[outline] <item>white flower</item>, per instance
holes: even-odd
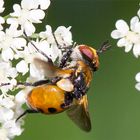
[[[46,39],[49,44],[56,44],[53,34],[52,29],[50,25],[46,25],[46,30],[42,32],[39,33],[40,38],[44,39],[42,40]]]
[[[11,18],[7,19],[11,21],[11,24],[15,24],[16,23],[20,25],[21,25],[21,27],[25,32],[28,36],[30,36],[35,32],[35,28],[33,24],[34,23],[41,23],[41,21],[45,16],[45,14],[43,10],[37,8],[40,4],[42,8],[43,7],[41,3],[41,1],[33,0],[22,0],[21,2],[21,6],[18,4],[16,4],[13,6],[14,12],[10,14],[13,18]]]
[[[29,71],[28,64],[23,60],[21,60],[16,66],[16,70],[24,75]]]
[[[41,34],[39,34],[42,39],[46,39],[49,44],[55,44],[59,43],[57,44],[60,45],[63,49],[63,47],[67,47],[71,45],[72,45],[72,35],[70,31],[71,27],[65,28],[67,27],[61,26],[59,26],[54,33],[54,35],[53,37],[52,29],[50,25],[46,25],[46,31],[42,32],[39,33]],[[55,40],[54,38],[55,35]]]
[[[56,45],[49,45],[47,41],[45,39],[44,41],[40,41],[37,45],[38,49],[45,53],[49,58],[51,58],[53,62],[55,61],[57,57],[59,57],[60,54],[61,56],[61,49],[60,51]]]
[[[0,107],[0,114],[1,118],[0,116],[0,122],[4,123],[2,122],[4,122],[12,119],[14,115],[14,112],[10,109],[8,109],[4,107]]]
[[[118,20],[116,23],[116,27],[117,29],[113,31],[112,32],[111,34],[112,38],[116,39],[120,39],[119,40],[117,44],[118,47],[125,47],[125,52],[129,52],[133,47],[133,53],[137,58],[140,54],[140,22],[137,16],[136,16],[132,18],[130,22],[130,29],[129,27],[125,21],[123,20]]]
[[[21,127],[19,122],[15,122],[15,120],[8,120],[10,121],[6,121],[3,125],[3,129],[4,127],[8,132],[8,134],[7,134],[9,138],[14,138],[16,136],[22,135],[20,134],[24,131],[23,130]]]
[[[72,39],[72,35],[70,31],[71,27],[71,26],[67,28],[63,26],[59,26],[54,33],[55,36],[57,41],[59,44],[59,45],[67,47],[73,44],[71,43],[73,42]]]
[[[1,65],[0,72],[0,84],[3,83],[13,83],[11,82],[15,81],[16,75],[17,77],[17,72],[15,68],[11,66],[13,65],[9,62],[5,62],[1,61],[0,64]],[[7,86],[2,86],[0,89],[2,92],[2,93],[6,93],[7,91],[12,89],[14,85],[9,85]]]
[[[10,139],[11,139],[21,134],[23,130],[21,127],[22,123],[23,125],[22,121],[18,121],[18,122],[15,121],[19,115],[20,112],[20,115],[23,110],[22,107],[23,102],[24,103],[25,103],[24,101],[20,102],[20,104],[17,103],[17,101],[14,96],[11,96],[7,94],[6,96],[6,94],[2,94],[1,96],[0,94],[0,123],[1,121],[0,135],[1,137],[0,138],[4,137],[5,139],[3,140]],[[20,96],[21,99],[19,100],[24,100],[21,98],[25,98],[22,96]],[[3,132],[3,136],[2,134]]]
[[[1,95],[0,101],[0,105],[3,106],[8,109],[13,108],[15,105],[14,100],[13,102],[14,96],[8,96],[2,97]]]
[[[13,60],[15,52],[21,49],[23,49],[22,46],[23,48],[26,44],[26,40],[23,38],[22,38],[18,36],[22,35],[22,31],[17,30],[17,27],[13,26],[11,26],[4,32],[5,31],[0,31],[0,48],[2,51],[1,56],[2,54],[2,59],[5,61]]]

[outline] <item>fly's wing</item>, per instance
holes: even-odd
[[[34,58],[34,63],[37,69],[38,68],[41,72],[42,70],[42,73],[47,77],[49,78],[58,77],[56,76],[61,77],[65,78],[70,76],[73,70],[67,69],[65,70],[61,69],[53,64],[52,62],[48,62],[38,58]]]
[[[57,71],[58,71],[58,67],[54,66],[53,63],[49,62],[43,60],[38,58],[34,58],[34,63],[37,69],[38,69],[47,77],[51,78],[56,77]]]
[[[88,109],[88,104],[87,95],[85,95],[81,100],[77,102],[73,105],[67,110],[67,114],[72,121],[80,128],[85,131],[88,132],[91,130],[91,123],[89,114]]]

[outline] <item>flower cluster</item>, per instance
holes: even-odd
[[[21,82],[30,82],[32,83],[39,80],[43,80],[45,78],[44,74],[39,71],[35,66],[33,59],[36,57],[43,59],[51,58],[53,62],[59,63],[61,58],[63,54],[63,49],[68,46],[72,45],[73,41],[72,40],[72,35],[70,31],[71,27],[67,28],[63,26],[60,26],[53,32],[50,25],[46,25],[46,30],[36,33],[36,29],[35,24],[41,23],[44,18],[48,8],[50,4],[50,0],[21,0],[21,4],[13,4],[13,11],[4,17],[0,17],[0,66],[1,64],[0,73],[0,139],[4,140],[8,140],[12,139],[16,136],[20,136],[23,130],[22,126],[24,122],[23,118],[17,122],[15,121],[18,117],[18,116],[22,114],[23,110],[22,105],[25,104],[27,95],[31,89],[26,87],[22,88],[17,86],[20,80],[26,79]],[[0,0],[0,14],[5,10],[4,4],[4,0]]]
[[[118,39],[117,46],[120,47],[124,47],[126,53],[132,50],[135,57],[138,58],[140,55],[140,8],[137,13],[137,16],[132,17],[130,21],[130,28],[129,26],[125,21],[121,19],[116,22],[116,29],[111,32],[111,37],[114,39]],[[136,89],[140,91],[140,73],[138,73],[135,78],[138,83],[135,85]]]

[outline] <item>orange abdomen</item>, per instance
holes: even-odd
[[[41,111],[43,113],[47,114],[58,113],[64,111],[64,110],[61,106],[63,103],[64,105],[64,98],[65,100],[64,94],[65,96],[65,91],[64,91],[55,85],[42,85],[44,86],[40,86],[33,89],[29,94],[27,98],[28,103],[29,105],[32,109]]]

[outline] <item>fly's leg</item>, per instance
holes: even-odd
[[[66,92],[65,95],[65,99],[63,104],[61,104],[62,109],[63,108],[66,108],[70,106],[71,105],[73,101],[73,97],[72,93]]]
[[[21,118],[27,114],[36,113],[40,113],[40,111],[38,110],[28,109],[24,111],[16,120],[16,122]]]
[[[61,60],[61,62],[59,66],[60,68],[64,68],[65,67],[68,60],[69,59],[72,52],[72,48],[70,48],[63,56]]]
[[[26,83],[18,82],[17,85],[30,86],[36,86],[34,87],[39,86],[45,84],[50,83],[50,80],[39,80],[41,81],[37,81],[33,83],[24,82]]]
[[[84,76],[82,72],[80,72],[77,77],[73,80],[74,88],[73,94],[74,98],[79,99],[83,96],[84,96],[88,89],[87,85],[86,84]]]
[[[17,82],[17,85],[15,86],[21,86],[19,85],[24,86],[34,86],[34,87],[38,86],[52,82],[49,80],[39,80],[41,81],[37,81],[33,83],[23,82]],[[5,86],[11,85],[11,83],[2,83],[1,82],[0,87]]]
[[[67,50],[65,54],[63,56],[61,60],[61,62],[59,66],[60,68],[64,68],[65,67],[67,62],[71,55],[73,51],[73,49],[76,45],[76,43],[72,44],[74,45],[69,46],[66,48]]]

